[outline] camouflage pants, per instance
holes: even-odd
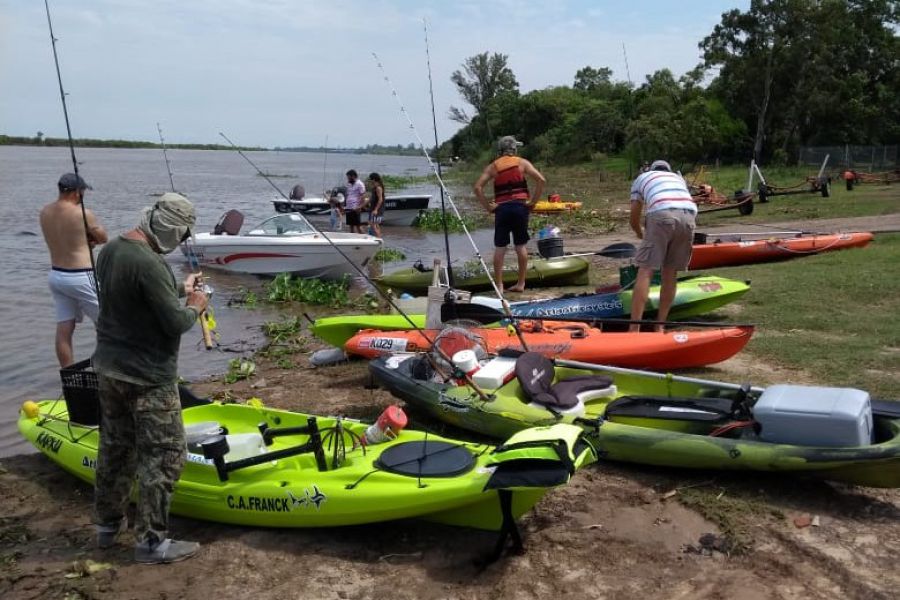
[[[107,377],[100,374],[99,379],[99,391],[101,408],[100,441],[96,470],[94,519],[97,524],[116,523],[125,515],[135,477],[137,481],[135,535],[138,543],[165,539],[168,526],[168,515],[174,484],[181,472],[186,456],[186,442],[177,387],[175,383],[158,386],[142,386]]]

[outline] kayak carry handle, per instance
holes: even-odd
[[[214,436],[200,443],[204,458],[213,460],[220,481],[227,481],[229,472],[278,460],[310,452],[314,454],[318,470],[323,472],[328,470],[323,448],[321,435],[315,417],[308,417],[308,424],[304,427],[297,427],[270,429],[266,423],[260,424],[259,429],[267,446],[271,445],[273,438],[282,435],[295,435],[302,434],[309,435],[309,441],[304,444],[262,454],[231,462],[225,462],[225,456],[229,450],[227,440],[224,435]]]

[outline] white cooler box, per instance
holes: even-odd
[[[496,389],[512,379],[515,375],[516,358],[496,357],[489,361],[472,375],[472,381],[480,387],[488,389]]]
[[[868,445],[872,442],[873,421],[870,397],[866,391],[850,388],[835,388],[791,385],[774,385],[766,388],[753,408],[754,417],[761,427],[760,438],[766,442],[809,446],[832,447],[852,447]]]

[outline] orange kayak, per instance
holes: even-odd
[[[539,352],[549,357],[634,368],[659,369],[693,368],[716,363],[727,359],[739,352],[748,342],[753,332],[753,326],[746,326],[693,330],[684,330],[661,333],[651,332],[605,332],[582,323],[547,321],[524,321],[519,324],[529,351]],[[385,331],[368,329],[360,331],[346,342],[344,348],[350,354],[373,358],[389,353],[427,351],[440,330],[410,331]],[[509,328],[474,328],[467,331],[481,340],[481,344],[488,352],[495,353],[503,349],[523,349],[518,336]],[[459,335],[457,339],[442,339],[441,348],[447,355],[468,347],[465,335]]]
[[[873,240],[873,234],[868,232],[856,232],[819,235],[807,235],[803,234],[790,238],[776,238],[745,240],[726,238],[709,243],[694,245],[689,269],[695,270],[782,260],[813,254],[856,247],[863,247]]]
[[[538,214],[549,214],[580,210],[582,206],[582,202],[578,201],[558,201],[540,200],[532,207],[532,212]]]

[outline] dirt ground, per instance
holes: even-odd
[[[219,599],[244,598],[505,599],[560,598],[699,598],[735,600],[813,598],[896,599],[900,585],[900,491],[859,488],[779,476],[688,472],[603,463],[579,471],[569,485],[550,492],[521,522],[527,547],[525,555],[507,557],[482,571],[474,563],[493,546],[494,534],[417,522],[405,522],[321,530],[270,530],[228,526],[173,517],[173,534],[204,544],[197,558],[168,566],[138,566],[131,563],[131,546],[125,542],[109,551],[95,550],[89,521],[92,491],[38,454],[0,459],[0,598]],[[309,369],[306,354],[297,354],[290,370],[259,357],[255,377],[226,387],[218,378],[194,386],[202,395],[226,392],[236,400],[259,397],[268,405],[295,410],[371,419],[394,400],[383,390],[370,389],[365,362]],[[809,374],[790,372],[739,356],[705,371],[706,376],[734,381],[813,381]],[[441,431],[441,426],[412,415],[413,424]],[[578,240],[580,245],[617,242],[603,240]],[[877,217],[877,224],[887,227],[885,217]]]

